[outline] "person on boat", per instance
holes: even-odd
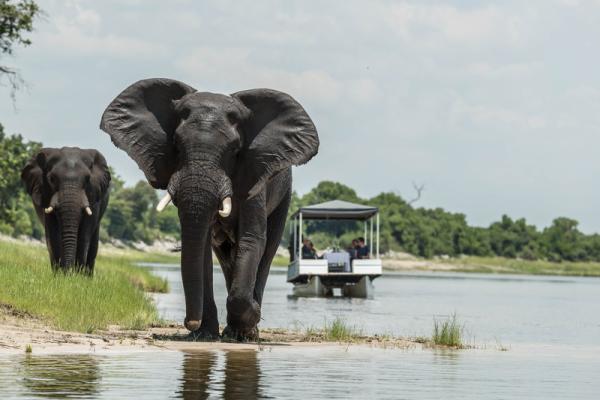
[[[350,260],[356,259],[357,257],[357,251],[359,246],[358,243],[358,239],[353,239],[350,246],[347,250],[350,256]]]
[[[313,242],[310,239],[309,241],[309,246],[313,254],[315,259],[320,259],[324,258],[322,256],[318,256],[317,251],[315,247]]]
[[[302,259],[317,259],[317,258],[316,249],[315,251],[314,246],[312,243],[308,238],[304,238],[303,240],[302,253]]]
[[[370,257],[370,250],[369,246],[365,244],[365,240],[363,237],[359,237],[358,239],[357,258],[362,259],[369,259]]]

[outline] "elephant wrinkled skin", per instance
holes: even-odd
[[[183,83],[168,79],[148,79],[134,83],[117,96],[103,113],[100,128],[109,134],[114,144],[135,160],[153,187],[167,190],[167,197],[158,205],[160,210],[171,200],[177,206],[182,230],[182,247],[181,266],[186,304],[185,326],[197,336],[210,338],[219,336],[217,312],[213,296],[211,247],[217,255],[225,277],[227,289],[227,325],[223,335],[240,340],[257,338],[263,294],[270,266],[283,232],[291,194],[291,166],[304,164],[318,152],[319,140],[315,126],[302,106],[287,94],[269,89],[246,90],[229,95],[200,92]]]
[[[100,221],[108,204],[109,196],[109,185],[111,177],[105,160],[101,153],[93,149],[82,149],[75,147],[44,148],[34,155],[22,170],[21,177],[33,202],[37,215],[44,226],[47,246],[53,268],[65,270],[74,267],[92,275],[98,248]]]

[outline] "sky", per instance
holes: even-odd
[[[12,103],[7,86],[0,87],[0,121],[8,133],[17,133],[51,147],[69,145],[99,149],[128,185],[145,178],[134,162],[98,128],[101,114],[110,101],[128,85],[142,78],[161,77],[177,79],[203,91],[229,93],[262,86],[290,93],[310,114],[320,134],[320,153],[308,164],[294,169],[294,190],[303,195],[323,179],[338,181],[355,188],[360,197],[371,197],[383,191],[393,191],[408,199],[414,197],[413,181],[426,187],[417,206],[438,207],[465,214],[470,224],[485,226],[506,214],[545,227],[558,215],[577,219],[583,232],[600,232],[600,184],[600,161],[597,157],[600,146],[600,1],[555,0],[533,1],[259,1],[39,0],[46,16],[35,24],[31,47],[18,49],[13,57],[0,59],[3,64],[17,67],[28,84]]]

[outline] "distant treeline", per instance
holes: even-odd
[[[465,214],[447,212],[440,208],[433,209],[415,208],[396,193],[382,193],[372,198],[360,198],[352,188],[336,182],[323,181],[306,194],[300,197],[294,193],[290,213],[302,206],[337,199],[378,206],[381,213],[381,251],[402,251],[428,258],[438,255],[456,256],[460,255],[497,256],[512,258],[581,261],[600,261],[600,234],[585,235],[577,229],[578,221],[562,217],[554,220],[551,226],[540,230],[523,219],[514,220],[506,216],[486,227],[475,227],[467,225]],[[106,242],[112,238],[127,241],[143,241],[149,243],[159,238],[170,237],[178,239],[180,235],[177,208],[169,206],[161,214],[155,211],[158,198],[156,191],[142,180],[132,187],[125,187],[124,183],[113,171],[110,203],[102,222],[101,239]],[[42,239],[43,230],[36,217],[29,197],[25,192],[20,179],[20,171],[32,154],[41,147],[40,143],[26,141],[20,136],[6,136],[0,124],[0,233],[16,236],[25,235]],[[306,232],[319,250],[335,244],[343,248],[348,246],[352,238],[363,235],[363,229],[361,223],[347,222],[337,223],[315,221],[306,225]],[[290,236],[285,232],[282,244],[287,245]]]
[[[337,199],[379,207],[381,224],[381,251],[403,251],[426,258],[440,255],[457,256],[462,255],[516,257],[530,260],[545,259],[552,261],[600,261],[600,234],[585,235],[577,229],[578,221],[564,217],[556,218],[550,227],[539,230],[533,225],[527,223],[524,218],[514,220],[505,215],[488,227],[475,227],[467,225],[465,214],[448,212],[441,208],[430,209],[413,207],[396,193],[382,193],[372,198],[360,198],[352,188],[339,183],[323,181],[303,197],[294,196],[292,208]],[[363,234],[362,225],[349,223],[341,232],[338,224],[325,222],[313,223],[307,226],[306,231],[318,249],[336,242],[342,247],[348,246],[352,238]]]

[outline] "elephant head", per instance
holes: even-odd
[[[31,158],[22,171],[21,178],[25,182],[27,191],[31,196],[39,218],[45,225],[48,248],[53,266],[67,267],[86,264],[88,243],[82,243],[79,237],[81,224],[85,218],[94,218],[94,214],[102,213],[100,202],[106,196],[111,177],[105,159],[97,150],[64,147],[60,149],[52,148],[43,148]]]
[[[315,127],[302,106],[286,93],[268,89],[253,89],[226,95],[198,91],[183,83],[168,79],[149,79],[139,81],[128,87],[112,101],[103,114],[100,127],[111,136],[112,142],[134,159],[154,188],[167,190],[166,196],[159,204],[159,209],[165,206],[171,198],[178,209],[182,231],[182,275],[186,300],[186,326],[191,330],[196,330],[202,317],[202,272],[204,265],[211,260],[211,228],[217,219],[227,222],[237,219],[240,204],[262,193],[271,177],[283,170],[307,162],[317,153],[319,141]]]

